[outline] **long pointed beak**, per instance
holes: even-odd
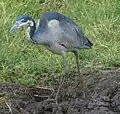
[[[17,22],[11,27],[10,32],[12,32],[16,29],[19,28],[20,22]]]

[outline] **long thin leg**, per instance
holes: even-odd
[[[57,102],[58,97],[61,87],[61,86],[64,80],[65,69],[64,66],[65,58],[65,54],[62,55],[61,68],[61,75],[60,82],[56,95],[55,100],[57,104]]]
[[[76,62],[77,66],[78,74],[80,76],[80,71],[79,62],[79,58],[78,51],[74,51],[74,54],[76,58]],[[81,84],[82,85],[84,80],[83,77],[83,76],[79,77],[81,78],[77,85],[74,87],[76,88]]]
[[[80,71],[79,62],[79,58],[78,51],[75,51],[74,54],[76,58],[76,62],[77,66],[78,74],[80,77]]]

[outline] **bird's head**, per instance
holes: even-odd
[[[27,15],[20,15],[16,17],[16,21],[14,25],[11,27],[10,32],[12,32],[16,29],[23,27],[30,27],[34,26],[34,20],[33,22],[32,18]]]

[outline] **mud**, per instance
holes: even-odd
[[[8,83],[0,84],[0,114],[120,114],[120,69],[117,68],[113,69],[102,70],[98,72],[94,72],[86,74],[82,74],[85,78],[84,86],[81,88],[80,84],[78,87],[74,88],[77,83],[79,82],[80,76],[78,77],[74,80],[66,81],[62,86],[61,92],[60,92],[58,100],[58,104],[55,103],[53,99],[55,95],[56,91],[54,91],[51,89],[46,88],[30,87],[26,87],[11,83]]]

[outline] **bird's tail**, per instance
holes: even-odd
[[[88,39],[85,35],[84,40],[84,44],[83,48],[91,48],[93,45]]]

